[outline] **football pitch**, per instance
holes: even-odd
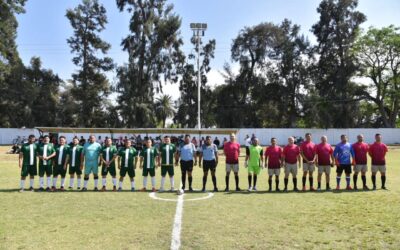
[[[187,193],[180,197],[175,193],[130,192],[130,182],[125,179],[123,192],[86,192],[70,191],[50,193],[44,192],[18,192],[19,180],[18,156],[5,154],[9,147],[0,147],[0,249],[170,249],[172,240],[183,249],[400,249],[400,148],[390,148],[387,157],[387,190],[380,190],[380,174],[377,179],[378,191],[305,192],[267,193],[267,173],[264,169],[258,179],[258,192],[218,192],[213,195],[199,192]],[[225,159],[221,154],[217,172],[217,181],[220,191],[225,188]],[[247,189],[247,172],[244,167],[244,150],[242,150],[240,161],[240,188]],[[193,187],[197,190],[201,189],[202,169],[195,167],[193,173]],[[136,190],[142,187],[141,170],[136,169]],[[175,168],[175,181],[177,187],[180,182],[180,168]],[[209,191],[213,189],[210,175],[206,186]],[[335,174],[332,170],[331,187],[335,187]],[[160,183],[160,170],[157,169],[157,188]],[[232,172],[230,180],[231,190],[235,186]],[[283,188],[283,176],[281,172],[279,187]],[[107,182],[109,190],[113,187],[109,176]],[[367,183],[371,188],[370,172],[368,172]],[[91,176],[89,190],[93,190],[93,180]],[[35,178],[35,188],[38,188],[38,177]],[[167,177],[165,187],[169,189],[169,181]],[[316,173],[314,173],[314,184],[316,187]],[[301,187],[301,175],[297,186]],[[346,182],[342,176],[342,188]],[[321,187],[325,188],[324,176]],[[65,184],[69,183],[68,176]]]

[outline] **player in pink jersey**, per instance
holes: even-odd
[[[307,173],[309,177],[310,188],[310,191],[315,191],[314,187],[313,186],[313,172],[315,171],[316,149],[316,145],[312,142],[311,133],[306,133],[305,136],[306,140],[300,145],[301,155],[303,159],[303,172],[302,183],[303,187],[302,190],[306,192],[306,185]]]
[[[225,143],[224,146],[224,153],[226,157],[226,179],[225,177],[226,185],[225,192],[229,192],[229,178],[231,171],[233,171],[235,177],[236,191],[241,191],[239,187],[239,175],[238,177],[239,165],[240,145],[241,144],[237,143],[235,134],[231,134],[230,137],[230,141]]]
[[[368,169],[367,164],[367,156],[369,148],[368,144],[364,142],[364,136],[361,134],[357,136],[357,142],[352,145],[352,147],[354,151],[354,160],[353,164],[354,168],[353,180],[354,186],[354,190],[357,190],[357,184],[358,175],[361,171],[361,177],[363,184],[363,188],[364,190],[368,190],[368,188],[366,184],[366,173]]]
[[[318,166],[318,191],[321,191],[321,184],[322,174],[325,173],[326,181],[326,189],[327,191],[331,190],[329,183],[330,177],[331,168],[333,168],[335,160],[333,156],[333,149],[329,143],[327,141],[327,137],[322,135],[321,139],[321,143],[316,146],[316,151],[317,157],[316,161]]]
[[[376,134],[375,137],[375,143],[371,144],[369,147],[369,155],[371,156],[372,160],[371,168],[372,174],[373,189],[375,190],[376,188],[376,173],[379,171],[381,174],[382,189],[386,189],[385,183],[386,181],[386,161],[385,157],[388,150],[387,146],[383,143],[382,142],[382,137],[380,134]]]
[[[267,147],[265,151],[265,168],[268,168],[268,173],[269,177],[268,181],[269,187],[269,192],[273,191],[272,190],[272,180],[274,174],[275,176],[276,191],[280,192],[279,185],[279,178],[281,165],[282,149],[282,148],[277,145],[277,143],[276,138],[271,138],[271,146]]]

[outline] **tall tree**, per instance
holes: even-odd
[[[354,47],[354,51],[361,66],[360,72],[360,76],[368,78],[370,80],[367,91],[364,92],[368,100],[373,102],[378,108],[381,126],[396,128],[396,120],[398,119],[400,110],[400,29],[393,26],[389,26],[380,29],[371,27],[367,32],[359,37]]]
[[[149,127],[155,125],[154,94],[162,90],[162,84],[169,82],[176,83],[178,80],[178,66],[184,62],[184,56],[180,49],[183,43],[180,34],[181,18],[173,12],[173,5],[169,5],[166,0],[116,0],[120,12],[125,10],[132,15],[129,24],[130,33],[121,43],[124,51],[128,52],[129,56],[128,64],[123,66],[118,69],[118,80],[116,88],[119,95],[118,100],[120,115],[125,126],[138,127]]]
[[[351,79],[355,75],[357,68],[355,57],[350,51],[355,41],[359,27],[366,19],[364,14],[356,10],[358,4],[358,0],[323,0],[320,4],[317,10],[320,15],[319,21],[312,26],[312,31],[315,35],[318,42],[314,52],[318,54],[318,61],[316,65],[315,84],[316,89],[321,98],[320,112],[317,115],[323,127],[353,127],[355,124],[358,98],[360,91]]]
[[[102,40],[99,33],[104,30],[107,23],[106,9],[96,0],[84,0],[76,8],[67,10],[66,16],[69,20],[75,34],[67,40],[72,52],[76,54],[72,61],[79,68],[77,72],[72,75],[72,82],[74,86],[72,93],[80,107],[79,110],[78,122],[79,126],[91,127],[103,125],[104,113],[104,100],[110,92],[110,85],[104,72],[112,70],[114,66],[111,58],[107,57],[99,57],[98,53],[106,54],[112,45]]]
[[[0,126],[5,127],[18,127],[20,124],[17,117],[15,117],[16,111],[22,111],[22,106],[20,100],[21,96],[19,96],[17,85],[21,82],[24,69],[17,50],[16,40],[18,23],[15,14],[25,13],[24,6],[26,0],[16,0],[12,1],[6,0],[0,0]]]
[[[156,99],[155,105],[156,115],[158,119],[158,120],[162,122],[162,127],[165,128],[166,126],[166,122],[167,118],[171,118],[173,117],[175,113],[174,104],[170,95],[162,94],[164,95],[162,95]]]

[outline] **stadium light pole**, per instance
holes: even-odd
[[[193,32],[193,36],[196,40],[197,56],[198,79],[198,129],[201,129],[201,84],[200,63],[200,51],[201,37],[204,36],[207,25],[206,23],[191,23],[190,26]]]

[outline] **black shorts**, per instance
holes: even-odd
[[[185,171],[192,172],[193,170],[193,160],[187,161],[185,161],[181,160],[180,163],[182,173],[183,172],[187,172]]]
[[[343,172],[343,171],[347,174],[351,174],[352,172],[351,165],[349,164],[340,164],[342,165],[338,165],[337,168],[336,173],[338,174],[342,174]]]
[[[250,151],[248,146],[246,146],[246,156],[249,156],[250,155]]]
[[[206,161],[208,160],[203,160],[203,171],[205,172],[209,170],[214,171],[216,170],[216,161],[214,160]]]

